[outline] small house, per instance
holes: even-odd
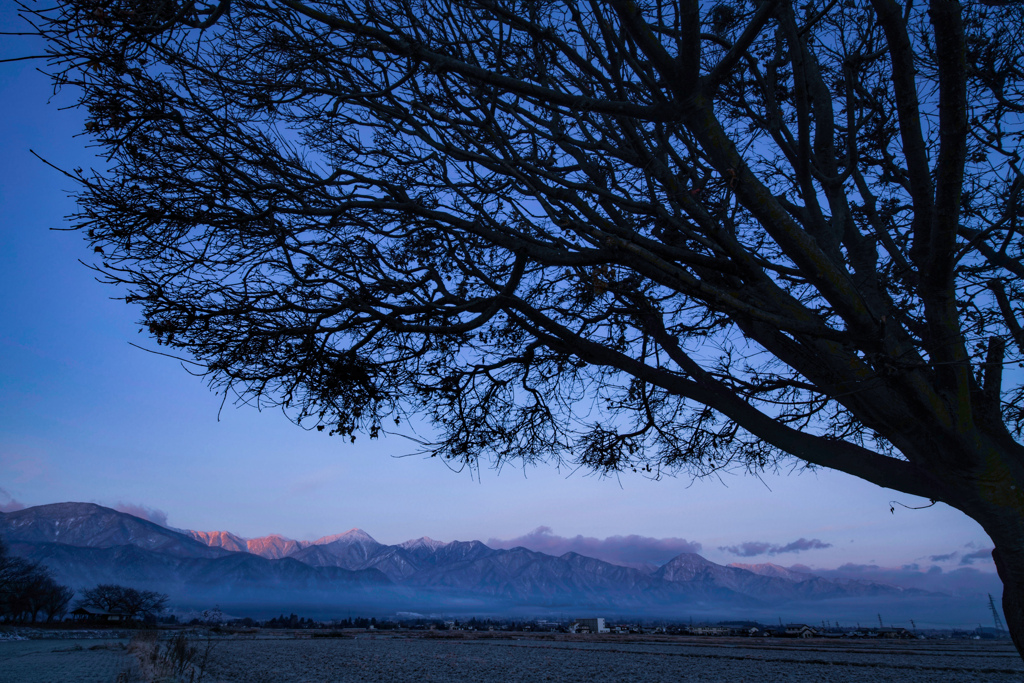
[[[816,637],[818,634],[815,629],[805,624],[786,624],[784,630],[783,635],[786,637],[807,638]]]
[[[127,616],[123,613],[113,612],[99,608],[92,607],[80,606],[71,612],[71,616],[74,621],[107,623],[112,622],[121,622],[127,620]]]

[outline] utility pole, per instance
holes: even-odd
[[[994,603],[993,595],[988,594],[990,609],[992,613],[994,618],[994,622],[997,632],[997,633],[1006,630]]]

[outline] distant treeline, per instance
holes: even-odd
[[[0,623],[35,623],[42,615],[47,622],[60,621],[66,613],[75,593],[73,589],[56,582],[49,568],[11,555],[5,543],[0,538]]]
[[[472,618],[465,620],[419,617],[404,619],[365,617],[361,616],[321,620],[299,616],[293,613],[262,620],[249,617],[234,619],[212,620],[208,613],[220,614],[219,609],[206,611],[200,616],[181,621],[174,615],[158,618],[158,622],[167,625],[181,624],[192,626],[217,626],[225,628],[311,629],[364,629],[387,630],[403,629],[418,630],[430,629],[443,630],[538,630],[538,623],[518,620],[508,620]],[[555,628],[554,622],[540,622]]]
[[[635,618],[607,620],[606,627],[612,633],[621,633],[681,635],[732,635],[737,636],[895,638],[921,637],[932,638],[993,638],[1008,637],[1008,633],[980,627],[974,630],[878,627],[846,626],[825,620],[815,627],[804,624],[765,624],[754,620],[726,621],[691,621]],[[344,629],[393,630],[433,630],[531,632],[567,631],[574,620],[562,618],[554,620],[540,618],[531,620],[492,618],[415,617],[409,618],[359,616],[324,620],[304,617],[294,613],[261,620],[251,618],[211,620],[211,614],[221,615],[219,608],[184,623],[191,626],[203,626],[215,629],[309,629],[317,631],[312,637],[342,637]],[[174,615],[158,619],[163,624],[180,624]]]

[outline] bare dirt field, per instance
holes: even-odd
[[[334,682],[413,681],[419,683],[553,681],[596,679],[605,681],[654,682],[719,681],[761,683],[766,681],[944,683],[1019,683],[1024,680],[1024,663],[1009,642],[965,641],[865,641],[679,638],[596,636],[591,637],[436,634],[394,635],[348,634],[342,638],[311,638],[303,632],[215,638],[202,681],[209,683],[263,683],[286,681]],[[0,683],[62,683],[66,681],[105,683],[145,680],[124,640],[34,641],[0,642]]]
[[[123,672],[132,673],[135,659],[126,651],[127,640],[102,640],[98,639],[66,640],[49,640],[0,641],[0,683],[114,683]]]
[[[669,681],[720,681],[760,683],[767,681],[860,681],[996,683],[1024,681],[1024,663],[1011,645],[1000,643],[913,641],[900,643],[816,641],[766,641],[747,639],[672,639],[658,640],[605,638],[580,639],[510,638],[394,637],[366,635],[347,639],[247,640],[222,641],[216,645],[206,674],[217,683],[288,681],[399,681],[440,682],[465,681],[494,682],[587,680],[652,682]]]

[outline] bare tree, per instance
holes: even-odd
[[[45,612],[48,622],[56,618],[62,618],[74,594],[73,590],[56,582],[50,569],[42,565],[11,555],[5,543],[0,538],[0,619],[8,621],[36,621],[40,612]]]
[[[5,621],[23,621],[29,619],[33,621],[40,608],[33,609],[32,599],[35,586],[39,583],[40,575],[48,576],[39,566],[22,558],[11,555],[5,543],[0,538],[0,617]]]
[[[42,610],[46,613],[47,623],[55,620],[61,621],[67,613],[69,606],[75,595],[75,591],[70,587],[61,585],[51,580],[41,600]]]
[[[83,591],[82,596],[79,602],[80,606],[93,607],[122,614],[129,619],[158,612],[164,607],[170,596],[155,591],[141,590],[115,584],[99,584],[93,588]]]
[[[74,227],[87,233],[101,273],[142,309],[143,322],[159,342],[184,351],[203,367],[213,387],[259,405],[280,405],[303,426],[350,437],[424,414],[438,428],[431,453],[458,462],[570,459],[600,471],[709,473],[724,467],[773,468],[785,457],[845,472],[888,488],[949,504],[977,520],[993,540],[1008,622],[1019,650],[1024,650],[1024,451],[1021,446],[1021,256],[1022,14],[1018,4],[852,0],[799,4],[786,0],[560,2],[553,0],[160,1],[70,0],[29,17],[48,42],[55,82],[79,87],[90,133],[109,160],[109,172],[69,172],[82,183]]]
[[[117,604],[119,608],[130,618],[155,614],[161,610],[167,603],[169,596],[155,591],[141,590],[129,587],[124,589]]]
[[[89,607],[109,611],[113,611],[117,610],[117,603],[123,588],[115,584],[100,584],[90,589],[84,590],[77,604],[81,607]]]

